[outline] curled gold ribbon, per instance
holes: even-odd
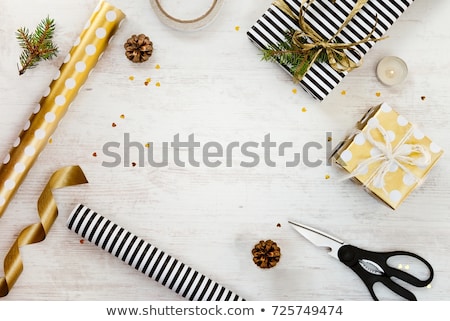
[[[14,285],[23,270],[23,264],[20,255],[20,247],[40,242],[44,240],[54,222],[58,215],[58,211],[52,190],[75,185],[83,184],[88,182],[82,170],[79,166],[68,166],[58,170],[52,175],[40,196],[37,203],[38,214],[41,222],[30,225],[23,229],[10,249],[4,260],[4,270],[5,276],[0,279],[0,297],[6,296]]]
[[[336,42],[336,38],[365,4],[369,1],[367,0],[358,0],[350,13],[335,34],[329,39],[325,39],[310,26],[304,19],[304,13],[315,0],[308,1],[303,0],[297,17],[284,0],[275,0],[273,4],[292,18],[298,20],[299,30],[294,31],[292,38],[292,42],[298,50],[298,53],[306,57],[297,70],[302,70],[302,72],[294,77],[295,81],[300,81],[321,54],[325,51],[329,65],[337,72],[349,72],[361,65],[361,59],[357,64],[349,58],[345,50],[355,50],[355,46],[372,41],[374,42],[385,39],[386,37],[376,38],[372,37],[376,27],[376,22],[368,35],[359,41],[348,43],[342,43]],[[305,1],[307,6],[304,7]]]

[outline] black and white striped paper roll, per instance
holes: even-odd
[[[415,0],[369,0],[351,21],[335,39],[341,42],[346,43],[359,41],[368,35],[374,26],[376,26],[373,36],[380,38]],[[290,17],[273,4],[268,9],[247,32],[249,39],[259,48],[266,49],[283,41],[286,31],[299,29],[297,20]],[[355,5],[356,0],[339,0],[334,3],[328,0],[314,0],[306,12],[305,19],[308,24],[325,39],[329,39],[334,35]],[[331,68],[329,64],[316,62],[302,79],[300,85],[316,99],[323,100],[340,82],[346,75],[346,73],[340,73]],[[370,42],[356,46],[360,55],[349,53],[349,57],[356,62],[360,61],[372,46],[374,42]],[[295,15],[299,15],[302,0],[285,0]],[[289,66],[280,64],[289,73]]]
[[[229,290],[202,274],[152,245],[83,205],[79,204],[73,210],[67,222],[67,227],[81,236],[86,239],[117,257],[132,267],[191,301],[244,301],[243,298]]]

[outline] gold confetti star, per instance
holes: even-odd
[[[240,30],[240,26],[235,26],[235,31],[239,31]]]
[[[121,119],[125,119],[125,115],[123,114],[121,114],[120,117]]]
[[[159,64],[156,64],[155,69],[160,69],[161,68]]]
[[[378,98],[379,96],[380,98],[381,94],[380,92],[376,92],[375,94]]]
[[[151,147],[150,146],[150,143],[146,143],[145,146],[147,148]]]
[[[151,78],[147,78],[144,83],[146,87],[151,81]]]
[[[307,108],[305,107],[303,107],[302,110],[302,112],[307,112]]]
[[[341,95],[345,95],[348,93],[344,90],[342,90],[341,93]]]
[[[129,75],[129,80],[132,81],[136,78],[135,77],[131,75],[130,77]]]
[[[293,90],[292,88],[292,93],[295,94],[297,94],[297,90],[295,87]]]
[[[328,174],[326,174],[325,177],[326,180],[330,179],[330,175]]]
[[[158,87],[162,86],[161,85],[160,82],[156,82],[155,86]]]

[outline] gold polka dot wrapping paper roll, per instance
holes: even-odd
[[[0,217],[4,214],[5,210],[39,155],[46,145],[50,136],[52,135],[94,67],[104,52],[113,36],[119,28],[125,17],[123,12],[105,1],[100,1],[64,61],[39,103],[35,106],[34,111],[3,161],[0,165]]]

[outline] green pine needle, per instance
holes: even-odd
[[[57,55],[58,51],[58,47],[52,41],[55,29],[55,21],[46,16],[37,26],[34,32],[30,33],[29,29],[24,27],[20,28],[16,31],[16,38],[20,46],[23,50],[19,58],[21,68],[19,68],[19,75],[22,75],[28,69],[36,67],[39,61],[51,59]]]
[[[275,61],[287,67],[295,79],[301,79],[307,71],[315,53],[313,50],[307,53],[302,52],[299,47],[294,44],[292,40],[294,34],[294,30],[285,32],[285,40],[275,45],[271,45],[266,49],[261,50],[263,53],[262,60],[269,61]],[[325,51],[322,51],[317,58],[317,62],[327,62],[328,57]],[[303,38],[300,40],[306,42],[307,38]]]

